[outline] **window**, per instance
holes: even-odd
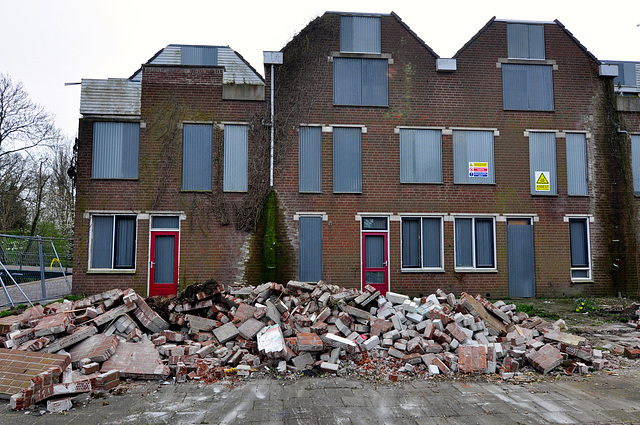
[[[631,145],[632,159],[633,181],[633,185],[634,195],[640,195],[640,135],[631,135]]]
[[[472,217],[474,218],[455,218],[455,260],[456,268],[495,268],[495,237],[494,218]]]
[[[505,64],[501,66],[502,71],[503,89],[503,109],[509,110],[554,111],[553,88],[552,65]]]
[[[340,23],[340,52],[381,53],[380,40],[380,18],[368,16],[342,16]]]
[[[334,104],[341,105],[384,106],[388,106],[388,59],[382,59],[350,58],[337,57],[334,60]]]
[[[248,127],[245,125],[230,125],[228,124],[224,126],[224,165],[223,190],[227,192],[246,192],[248,189]]]
[[[179,223],[180,217],[176,216],[160,216],[156,215],[151,218],[152,221],[151,226],[152,230],[165,229],[172,229],[179,230]]]
[[[93,132],[92,173],[92,178],[103,179],[138,179],[138,163],[139,147],[140,127],[139,123],[110,122],[95,122]]]
[[[181,46],[181,65],[196,65],[194,66],[203,65],[214,66],[218,65],[218,48],[214,46]]]
[[[591,280],[590,267],[589,224],[588,218],[569,218],[570,241],[571,261],[571,274],[572,280]]]
[[[442,183],[442,138],[440,130],[413,129],[400,129],[400,179],[402,183]]]
[[[299,128],[299,192],[321,193],[322,189],[322,131],[321,127],[306,127],[304,126]]]
[[[362,193],[361,160],[361,128],[333,127],[333,189],[334,193]]]
[[[136,222],[136,216],[120,215],[94,215],[92,218],[91,257],[90,264],[92,269],[135,269]]]
[[[402,269],[430,269],[443,270],[442,257],[443,259],[442,250],[443,245],[442,236],[442,217],[402,217]]]
[[[300,216],[299,221],[299,280],[305,282],[319,282],[322,278],[322,216]]]
[[[518,24],[507,24],[507,35],[508,57],[522,59],[545,59],[545,50],[544,29],[544,25]]]
[[[183,124],[183,152],[182,175],[182,190],[189,191],[212,191],[212,149],[213,129],[212,125],[194,124]]]
[[[454,167],[454,184],[491,184],[495,183],[494,145],[494,136],[493,131],[467,130],[453,130],[453,137]]]
[[[567,174],[568,195],[588,195],[587,168],[586,145],[586,139],[585,134],[579,133],[566,133]]]
[[[556,158],[556,136],[555,132],[529,132],[530,177],[532,195],[557,195]]]

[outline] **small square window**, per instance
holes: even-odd
[[[400,129],[400,179],[402,183],[442,183],[442,136],[440,130],[417,129]]]
[[[503,100],[503,110],[512,110],[549,111],[554,111],[554,102],[553,83],[552,66],[546,65],[506,64],[502,64]]]
[[[335,57],[334,62],[334,105],[383,106],[388,106],[388,59],[372,59]]]
[[[91,177],[98,179],[138,179],[138,164],[140,129],[140,123],[108,122],[95,122],[93,134],[92,170]]]
[[[454,169],[454,184],[491,184],[495,183],[494,145],[494,131],[466,130],[453,130],[453,137]]]

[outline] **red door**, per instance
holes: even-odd
[[[362,232],[362,287],[368,284],[376,288],[383,295],[388,291],[389,287],[388,258],[388,233],[384,232]]]
[[[149,273],[149,296],[173,296],[177,294],[178,272],[179,232],[175,231],[151,231],[151,243]]]

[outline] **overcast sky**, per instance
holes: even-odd
[[[237,51],[263,75],[262,52],[266,50],[279,50],[311,20],[327,11],[389,13],[394,12],[442,58],[452,57],[490,18],[551,21],[558,19],[597,59],[640,61],[640,0],[597,1],[539,0],[528,2],[515,0],[383,1],[376,0],[272,1],[110,0],[0,0],[0,9],[3,15],[0,27],[0,72],[11,76],[14,82],[22,81],[33,100],[43,105],[56,116],[56,123],[67,137],[74,138],[78,128],[80,86],[64,86],[69,82],[79,82],[81,78],[127,78],[159,50],[169,44],[227,45]]]

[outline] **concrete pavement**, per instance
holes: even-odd
[[[64,414],[40,414],[38,409],[30,413],[10,411],[7,401],[0,401],[0,417],[2,422],[14,425],[31,424],[115,424],[406,424],[594,424],[640,423],[640,384],[637,373],[631,376],[623,376],[621,371],[617,377],[604,372],[588,377],[536,378],[538,382],[516,384],[508,381],[463,378],[456,380],[414,380],[395,383],[337,377],[282,379],[263,377],[234,382],[230,381],[207,385],[197,384],[162,385],[158,382],[131,381],[127,394],[87,400],[86,406],[77,405]]]

